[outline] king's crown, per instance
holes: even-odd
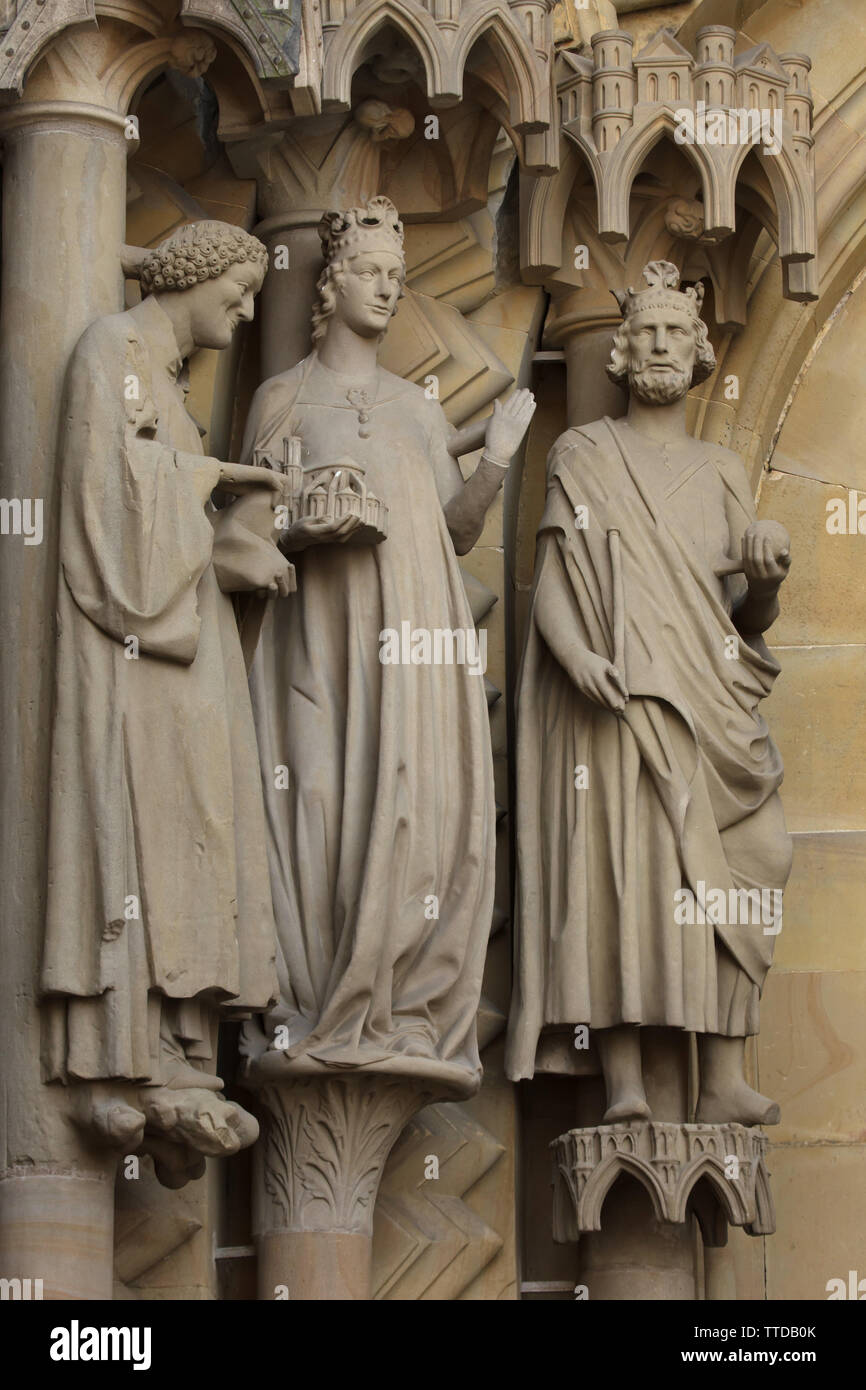
[[[636,291],[630,287],[626,291],[612,290],[618,303],[624,320],[639,312],[659,308],[669,309],[675,306],[698,321],[704,297],[704,285],[700,282],[682,291],[678,290],[680,274],[675,264],[665,261],[653,261],[644,266],[643,275],[648,289]]]

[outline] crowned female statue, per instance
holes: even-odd
[[[313,352],[294,368],[263,383],[254,398],[242,457],[281,456],[295,439],[311,500],[338,485],[367,497],[355,511],[306,512],[288,528],[285,545],[298,570],[298,592],[279,614],[269,614],[252,674],[253,702],[264,774],[271,880],[277,926],[281,1003],[269,1014],[252,1071],[289,1076],[362,1068],[439,1081],[466,1095],[481,1079],[474,1023],[493,903],[494,793],[486,700],[478,665],[428,660],[435,647],[419,639],[407,664],[387,659],[385,645],[393,634],[475,634],[457,558],[472,547],[535,408],[530,392],[518,391],[492,414],[480,465],[466,483],[448,448],[450,428],[438,401],[377,364],[378,350],[402,292],[405,269],[402,225],[390,200],[378,196],[365,207],[327,214],[320,227],[325,262],[313,318]]]

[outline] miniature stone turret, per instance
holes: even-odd
[[[598,33],[592,39],[594,70],[592,81],[593,97],[592,132],[599,153],[606,153],[615,146],[632,123],[635,81],[632,60],[633,37],[624,31],[611,30]]]
[[[593,81],[594,69],[592,60],[564,49],[558,56],[558,63],[562,73],[557,83],[560,123],[564,124],[577,120],[586,125],[591,124],[593,105]]]
[[[697,52],[698,62],[694,75],[695,97],[712,106],[729,107],[733,105],[736,79],[734,56],[735,31],[727,26],[706,26],[697,32]]]
[[[812,134],[812,117],[813,103],[809,80],[811,61],[807,55],[800,53],[780,54],[780,62],[790,78],[790,84],[785,94],[785,117],[791,128],[794,153],[810,168],[814,141]]]

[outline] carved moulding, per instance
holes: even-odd
[[[21,95],[26,74],[46,46],[64,30],[81,25],[96,26],[96,0],[32,0],[24,0],[18,6],[14,17],[7,24],[0,24],[0,98],[8,100]]]
[[[471,1105],[448,1102],[426,1108],[407,1124],[388,1161],[376,1205],[373,1242],[373,1298],[400,1301],[459,1299],[502,1253],[509,1239],[500,1209],[477,1199],[476,1185],[491,1174],[484,1187],[487,1194],[496,1178],[492,1170],[506,1157],[499,1183],[507,1167],[507,1140],[487,1126],[497,1118],[485,1113],[485,1125]],[[439,1164],[437,1180],[431,1182],[427,1163],[434,1154]],[[477,1287],[468,1297],[479,1298]]]
[[[306,114],[319,110],[321,85],[321,27],[318,14],[318,0],[289,0],[276,6],[269,0],[181,0],[174,16],[167,17],[146,0],[18,0],[17,6],[7,4],[5,17],[0,2],[0,103],[21,96],[27,76],[52,43],[67,32],[88,27],[96,32],[101,16],[128,23],[168,45],[179,42],[177,22],[191,27],[190,41],[204,39],[203,30],[227,42],[259,86],[275,91],[290,89],[295,114]]]
[[[553,1141],[553,1237],[557,1243],[574,1242],[583,1234],[602,1230],[602,1208],[607,1195],[619,1176],[631,1176],[648,1192],[656,1219],[673,1224],[684,1223],[690,1210],[697,1216],[706,1246],[723,1246],[727,1240],[727,1224],[741,1226],[752,1236],[771,1234],[775,1231],[775,1215],[765,1160],[768,1139],[762,1132],[736,1124],[684,1124],[641,1121],[570,1130]]]
[[[272,0],[181,0],[180,17],[182,22],[210,29],[224,37],[234,40],[248,59],[259,79],[277,87],[290,86],[301,65],[302,55],[302,0],[290,0],[275,7]],[[309,14],[304,7],[303,24],[306,28],[315,17],[311,10]]]

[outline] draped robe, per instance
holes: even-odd
[[[440,406],[417,387],[382,369],[362,383],[325,367],[314,353],[294,369],[261,385],[253,403],[243,456],[249,462],[258,448],[281,457],[283,438],[300,437],[304,467],[350,458],[365,468],[369,490],[389,507],[388,538],[378,545],[314,545],[295,556],[299,592],[268,616],[250,676],[262,764],[282,999],[267,1023],[288,1026],[285,1070],[302,1073],[357,1067],[430,1078],[465,1095],[481,1082],[475,1023],[492,911],[495,825],[491,751],[483,678],[464,665],[382,664],[380,634],[386,629],[472,629],[472,618],[442,506],[462,484],[461,472],[447,450],[448,426]],[[348,393],[360,389],[372,396],[365,439]]]
[[[741,461],[728,451],[696,441],[689,461],[676,477],[651,460],[658,451],[623,424],[605,420],[563,434],[548,459],[548,496],[538,536],[535,585],[519,683],[517,767],[518,863],[515,988],[509,1025],[506,1066],[513,1080],[532,1076],[539,1034],[547,1025],[652,1025],[737,1036],[758,1032],[758,998],[772,955],[774,937],[760,924],[676,923],[677,890],[765,888],[782,889],[790,868],[790,845],[780,805],[781,761],[758,708],[779,670],[760,636],[741,636],[732,622],[732,607],[746,589],[742,575],[720,580],[714,572],[726,558],[740,556],[742,533],[756,517]],[[582,647],[613,661],[614,598],[608,533],[620,530],[627,702],[621,718],[584,696],[568,674],[571,654]]]
[[[244,664],[230,595],[221,593],[214,571],[210,494],[219,479],[219,461],[203,456],[198,428],[185,409],[180,356],[170,320],[152,297],[129,311],[98,320],[84,333],[72,356],[67,381],[62,457],[56,701],[51,758],[47,915],[41,983],[44,994],[66,1000],[46,1009],[46,1066],[51,1077],[159,1079],[159,1033],[166,1000],[188,1056],[212,1056],[211,1025],[200,1004],[225,1002],[244,1013],[265,1007],[275,997],[274,943],[257,750]]]

